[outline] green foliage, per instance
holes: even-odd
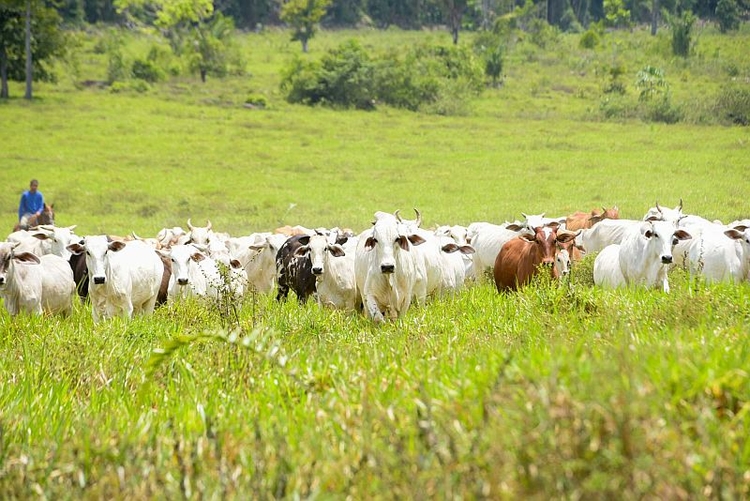
[[[296,58],[283,77],[281,87],[287,94],[288,102],[312,105],[319,104],[348,108],[373,109],[376,93],[373,84],[373,67],[368,54],[358,42],[352,39],[325,54],[318,63],[308,63]]]
[[[741,22],[739,8],[736,0],[719,0],[717,1],[715,14],[719,24],[720,31],[723,33],[738,30]]]
[[[716,112],[720,119],[726,123],[731,123],[746,126],[750,125],[750,86],[746,83],[737,83],[735,84],[727,85],[723,87],[716,98],[715,107]]]
[[[625,8],[625,4],[623,0],[604,0],[604,11],[605,15],[604,20],[606,26],[618,28],[626,28],[630,26],[632,22],[631,19],[631,11]]]
[[[393,106],[416,110],[431,103],[435,103],[445,97],[446,101],[464,101],[468,95],[476,95],[483,87],[482,69],[472,51],[466,48],[453,46],[448,47],[424,44],[413,47],[406,51],[391,51],[376,57],[370,56],[358,42],[351,40],[326,53],[319,62],[307,62],[296,58],[283,74],[281,87],[289,102],[312,105],[321,104],[337,107],[372,109],[377,101]],[[454,108],[437,106],[432,112],[445,113]]]
[[[582,48],[589,49],[593,49],[600,45],[602,36],[599,29],[595,25],[591,25],[580,37],[579,46]]]
[[[164,77],[163,71],[151,60],[135,59],[132,64],[131,73],[134,78],[143,80],[150,83],[154,83],[163,79]]]
[[[319,22],[325,14],[327,9],[331,4],[333,0],[290,0],[281,4],[280,19],[292,27],[292,40],[301,42],[303,50],[303,52],[307,52],[309,40],[314,36]]]
[[[638,100],[642,102],[649,101],[656,97],[660,97],[669,94],[669,85],[665,78],[663,69],[648,65],[639,71],[636,76],[636,81],[635,85],[639,92]]]
[[[679,16],[674,16],[669,18],[669,22],[672,34],[672,51],[675,56],[688,57],[693,49],[692,34],[692,29],[697,19],[689,9]]]
[[[266,108],[268,104],[267,98],[263,95],[253,93],[249,95],[245,100],[245,104],[253,108]]]

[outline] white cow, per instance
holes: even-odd
[[[182,228],[178,226],[170,228],[162,228],[157,234],[156,238],[159,244],[158,248],[165,249],[169,249],[172,245],[185,244],[190,238],[187,232]]]
[[[742,225],[729,229],[716,225],[716,228],[704,228],[698,234],[694,234],[687,251],[688,268],[691,273],[703,276],[708,283],[723,282],[734,282],[738,283],[747,279],[750,272],[750,236],[747,230],[748,226]]]
[[[679,241],[688,239],[692,236],[684,230],[677,228],[672,222],[662,221],[647,221],[629,230],[620,244],[609,245],[597,255],[594,265],[594,284],[607,288],[615,288],[627,286],[641,286],[661,288],[664,292],[669,293],[667,274],[669,267],[673,262],[673,248]]]
[[[53,254],[61,257],[66,260],[70,259],[71,254],[66,247],[72,243],[80,241],[81,237],[76,235],[73,231],[77,226],[59,227],[52,225],[41,225],[29,230],[22,230],[14,232],[7,237],[7,241],[19,242],[23,245],[16,250],[19,252],[28,251],[40,256],[47,254]]]
[[[213,233],[212,228],[211,220],[207,220],[207,226],[203,227],[196,227],[191,225],[191,219],[187,219],[187,225],[189,229],[188,237],[188,242],[201,245],[206,245],[211,238]]]
[[[216,261],[205,254],[192,244],[172,246],[168,254],[172,262],[172,271],[168,291],[168,296],[170,301],[196,296],[200,297],[207,296],[214,298],[219,297],[222,280]]]
[[[74,254],[86,253],[86,261],[89,277],[89,294],[92,304],[92,317],[95,322],[117,316],[130,318],[135,314],[149,315],[153,312],[164,270],[164,264],[151,246],[137,240],[127,242],[117,241],[109,241],[105,235],[85,236],[82,243],[73,243],[67,248]]]
[[[558,273],[561,277],[569,275],[572,265],[569,251],[566,249],[561,249],[555,255],[555,260],[554,265]]]
[[[440,251],[439,255],[441,271],[441,283],[439,289],[439,293],[448,292],[454,292],[462,288],[467,278],[467,273],[471,272],[473,262],[472,257],[476,250],[470,245],[466,243],[461,245],[456,242],[454,238],[447,236],[436,236],[436,244]]]
[[[261,293],[267,293],[273,289],[276,281],[276,254],[288,237],[282,234],[256,233],[247,236],[230,238],[226,243],[233,259],[237,259],[243,267],[246,273],[248,286]]]
[[[588,229],[583,229],[575,240],[575,244],[583,248],[588,253],[593,253],[598,252],[610,245],[620,243],[625,235],[634,228],[639,228],[643,221],[624,219],[604,219]]]
[[[30,314],[42,314],[42,271],[39,257],[32,253],[27,251],[16,253],[16,248],[20,246],[20,242],[0,242],[0,296],[8,313],[13,316],[23,312]]]
[[[73,271],[68,260],[57,255],[52,254],[48,254],[40,257],[40,263],[43,271],[42,282],[42,307],[44,311],[53,314],[61,314],[68,317],[72,312],[73,306],[73,302],[76,292]]]
[[[311,270],[316,279],[317,300],[319,305],[328,306],[339,309],[354,310],[358,302],[355,274],[355,256],[358,238],[356,237],[337,238],[338,234],[334,233],[329,236],[321,235],[315,235],[311,236],[308,244],[298,248],[294,254],[298,256],[303,256],[309,253],[311,264]]]
[[[75,288],[72,269],[67,261],[59,256],[48,254],[40,257],[28,252],[16,252],[20,246],[17,242],[9,243],[0,243],[0,294],[3,298],[6,309],[13,316],[22,311],[31,314],[47,313],[69,315],[72,311]]]
[[[413,253],[411,252],[412,246],[421,244],[425,241],[416,234],[406,234],[406,226],[398,223],[395,216],[388,214],[376,215],[376,220],[372,228],[367,230],[360,235],[355,255],[355,273],[358,289],[367,317],[378,323],[384,321],[386,317],[392,319],[402,316],[410,307],[418,277]]]
[[[470,224],[467,229],[467,241],[475,250],[473,257],[473,277],[481,280],[486,274],[494,268],[496,258],[504,244],[523,233],[529,233],[529,231],[525,226],[515,223],[506,223],[499,225],[487,222],[476,222]]]
[[[451,238],[459,247],[469,245],[468,239],[468,228],[461,225],[455,225],[451,226],[446,225],[440,226],[435,230],[435,235],[442,238],[446,236]],[[464,265],[464,279],[470,278],[474,278],[474,256],[475,252],[469,253],[459,253]]]

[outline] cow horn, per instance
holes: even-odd
[[[212,227],[212,225],[210,221],[210,220],[207,220],[207,228],[209,231]]]
[[[678,209],[681,211],[682,211],[683,205],[683,200],[684,199],[680,198],[679,205]]]
[[[422,217],[420,211],[416,208],[414,208],[414,210],[416,214],[416,219],[415,224],[417,227],[421,227],[422,221]]]
[[[400,210],[401,209],[397,209],[394,213],[394,215],[399,222],[403,222],[399,214]]]
[[[191,219],[190,217],[187,221],[187,225],[190,230],[194,229],[193,228],[193,227],[191,223]]]
[[[662,210],[658,203],[658,201],[656,201],[656,205],[655,203],[656,208],[658,211],[658,212],[662,213]]]

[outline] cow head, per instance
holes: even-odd
[[[410,245],[420,245],[426,241],[420,236],[410,232],[406,225],[400,224],[394,216],[389,217],[383,217],[376,219],[371,235],[365,240],[364,247],[364,251],[372,251],[376,252],[380,270],[383,273],[394,273],[396,270],[396,256],[399,251],[408,252],[410,249]]]
[[[20,242],[0,242],[0,290],[4,290],[7,285],[9,275],[12,271],[13,263],[16,262],[27,264],[40,264],[40,259],[32,253],[28,252],[15,253],[15,249],[20,245]]]
[[[692,238],[690,234],[684,230],[678,229],[673,222],[667,221],[646,221],[641,227],[641,234],[647,241],[647,254],[657,257],[662,264],[671,264],[673,260],[672,250],[680,241]]]
[[[68,245],[67,249],[73,254],[79,255],[85,252],[88,271],[90,278],[94,285],[101,285],[105,284],[107,280],[106,271],[108,263],[108,254],[118,252],[126,247],[126,243],[122,241],[118,240],[109,241],[107,236],[100,235],[98,236],[89,236],[85,237],[79,242]]]
[[[192,226],[190,217],[187,222],[188,227],[190,231],[189,243],[203,244],[204,245],[208,243],[212,235],[212,225],[210,221],[211,220],[207,220],[207,225],[204,227],[196,227]]]
[[[649,209],[643,219],[646,221],[667,221],[676,224],[684,217],[682,210],[683,204],[682,198],[680,200],[679,205],[673,209],[661,207],[657,201],[654,207]]]
[[[206,255],[193,245],[188,244],[186,245],[176,245],[172,247],[168,254],[171,260],[172,266],[172,274],[176,283],[180,286],[184,286],[189,284],[189,272],[190,262],[199,262],[206,259]]]
[[[323,275],[325,271],[326,253],[334,257],[343,257],[345,252],[341,245],[337,243],[331,243],[327,237],[322,235],[315,235],[310,238],[308,243],[300,247],[295,250],[295,256],[300,257],[308,255],[312,266],[312,273],[317,276]]]

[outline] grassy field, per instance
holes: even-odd
[[[78,305],[71,319],[0,316],[0,495],[3,499],[282,498],[598,498],[643,499],[747,498],[750,494],[750,377],[746,366],[750,351],[750,284],[707,286],[674,269],[670,296],[651,290],[603,291],[592,286],[590,257],[562,284],[539,283],[513,295],[499,295],[489,283],[474,284],[453,297],[435,298],[395,322],[376,328],[361,315],[274,302],[273,295],[248,295],[235,317],[210,304],[193,301],[159,309],[152,318],[92,324],[89,305]],[[563,36],[554,49],[540,50],[521,40],[507,52],[505,86],[487,91],[457,116],[425,115],[391,109],[361,112],[290,106],[278,91],[279,69],[300,50],[283,32],[245,35],[249,75],[200,84],[185,77],[160,84],[143,94],[73,86],[76,81],[105,79],[107,63],[84,42],[78,76],[63,75],[58,85],[38,85],[33,103],[17,99],[1,104],[2,150],[0,225],[11,229],[21,190],[36,176],[47,201],[55,203],[58,225],[78,224],[77,232],[154,235],[159,228],[210,219],[217,230],[240,235],[284,225],[368,227],[374,210],[421,209],[427,225],[518,219],[522,212],[554,215],[618,204],[622,217],[640,218],[655,201],[674,207],[682,197],[685,211],[726,221],[749,217],[750,130],[699,122],[668,125],[635,120],[605,121],[597,113],[608,66],[616,58],[628,68],[629,82],[644,63],[663,66],[678,104],[702,112],[733,66],[745,80],[750,74],[746,33],[724,39],[709,30],[702,34],[694,57],[684,62],[665,56],[666,35],[612,34],[597,51],[578,50],[576,36]],[[446,32],[323,32],[311,42],[311,58],[353,35],[376,48],[427,40],[448,43]],[[267,95],[270,105],[263,111],[242,106],[249,92]],[[127,44],[134,53],[154,42],[138,39]]]

